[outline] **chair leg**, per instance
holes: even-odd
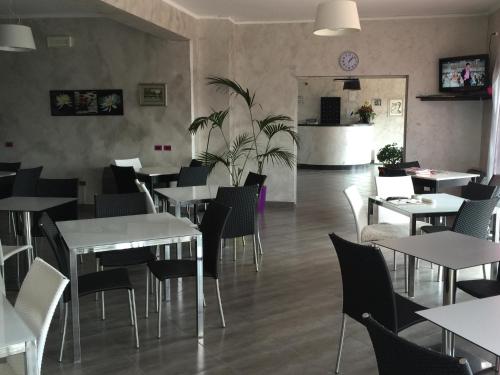
[[[222,261],[223,259],[223,242],[221,239],[220,245],[220,249],[219,260]]]
[[[405,293],[408,293],[408,277],[407,260],[407,256],[405,253],[404,258],[404,279]]]
[[[64,321],[62,333],[61,338],[61,342],[59,354],[58,362],[62,362],[64,346],[65,339],[67,327],[68,315],[68,303],[65,303],[64,306]]]
[[[99,258],[96,258],[96,272],[99,272],[100,271],[100,267]],[[95,295],[95,300],[98,301],[99,299],[99,295],[98,291]]]
[[[136,309],[135,292],[133,288],[130,292],[131,296],[133,313],[134,326],[136,343],[136,348],[139,348],[139,340],[138,331],[137,314]]]
[[[159,300],[158,307],[158,327],[157,338],[160,339],[161,337],[161,300]],[[157,298],[161,298],[162,290],[162,282],[160,281],[157,285],[157,293],[158,293],[160,297]]]
[[[484,265],[482,266],[483,272],[483,277],[484,279],[488,278],[486,276],[486,265]]]
[[[246,241],[245,237],[242,237],[242,246],[245,247],[246,245]]]
[[[257,236],[258,244],[260,252],[260,255],[263,255],[263,249],[261,241],[260,233],[260,229],[258,227],[257,230]]]
[[[393,254],[393,271],[397,271],[396,255],[396,251],[394,251]]]
[[[237,242],[237,238],[234,238],[233,241],[233,261],[236,261],[236,252]]]
[[[105,318],[105,293],[103,292],[101,292],[101,300],[102,316],[102,320],[105,320],[106,316]],[[102,265],[100,268],[102,272],[103,268]]]
[[[146,268],[146,293],[145,312],[145,318],[148,318],[149,314],[149,302],[150,284],[150,273],[148,268]]]
[[[338,351],[336,363],[335,373],[339,375],[341,361],[341,357],[344,340],[345,335],[346,321],[346,313],[342,315],[341,331],[340,335]]]
[[[156,309],[156,313],[160,312],[159,311],[159,301],[158,290],[158,286],[159,282],[158,279],[155,279],[155,297]]]
[[[135,324],[134,318],[133,315],[132,300],[131,296],[131,292],[129,289],[128,291],[129,306],[130,320],[131,326],[134,326]]]
[[[253,246],[254,260],[255,264],[256,272],[259,272],[259,265],[256,243],[256,236],[255,233],[252,237],[253,241]]]
[[[226,327],[223,309],[221,299],[219,284],[219,280],[217,278],[215,281],[216,285],[216,289],[219,307],[219,310],[221,322],[222,327],[224,328]]]

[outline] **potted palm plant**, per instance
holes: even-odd
[[[215,111],[207,116],[196,118],[189,127],[189,131],[194,134],[203,129],[208,129],[207,143],[204,151],[198,155],[197,159],[212,170],[218,164],[222,164],[228,171],[231,177],[231,181],[234,186],[240,186],[243,172],[253,160],[257,168],[257,173],[263,174],[265,164],[280,165],[292,168],[295,163],[295,153],[275,142],[277,136],[283,134],[288,136],[294,146],[299,144],[298,135],[291,124],[292,120],[289,116],[280,114],[270,114],[262,119],[256,119],[255,108],[261,106],[255,102],[255,94],[244,88],[236,81],[220,77],[212,76],[207,78],[207,84],[215,86],[216,90],[225,90],[238,97],[244,102],[248,115],[248,120],[246,130],[230,140],[225,134],[223,125],[228,116],[230,109]],[[217,152],[210,150],[210,140],[214,133],[221,135],[225,146],[222,151]],[[266,196],[266,186],[261,188],[261,198]]]

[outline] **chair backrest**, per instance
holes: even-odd
[[[105,194],[113,194],[117,193],[117,188],[115,178],[113,173],[110,167],[108,166],[103,168],[102,173],[102,193]]]
[[[379,167],[379,176],[384,177],[389,177],[406,176],[407,174],[405,170],[403,169],[395,168],[383,167]]]
[[[115,179],[117,191],[118,193],[123,194],[139,192],[138,188],[135,184],[136,174],[134,168],[129,166],[122,167],[113,165],[110,165],[110,167]]]
[[[26,169],[20,169],[17,171],[12,189],[12,196],[37,196],[37,186],[41,172],[43,168],[42,166],[34,168]]]
[[[201,167],[181,167],[178,178],[177,185],[178,187],[201,186],[206,185],[209,172],[209,167],[199,166]]]
[[[496,193],[497,187],[493,185],[485,185],[471,181],[465,186],[463,193],[463,198],[471,200],[485,200],[494,197]]]
[[[129,159],[116,159],[114,160],[114,164],[115,166],[124,167],[133,167],[136,172],[140,170],[142,168],[142,164],[139,158],[133,158]]]
[[[249,172],[245,180],[244,185],[245,186],[249,186],[256,185],[259,187],[258,191],[260,194],[260,191],[264,185],[265,181],[267,177],[266,175],[256,174],[258,173]]]
[[[353,185],[344,190],[344,193],[348,201],[354,216],[356,227],[358,242],[361,242],[361,232],[363,228],[367,225],[367,220],[366,216],[362,212],[364,204],[363,203],[363,199],[360,194],[357,186]]]
[[[396,304],[391,278],[387,266],[380,249],[347,241],[331,232],[330,237],[338,257],[341,271],[343,290],[343,312],[359,322],[362,322],[362,314],[368,312],[382,324],[393,332],[398,332]]]
[[[38,182],[37,189],[37,196],[44,197],[61,197],[78,198],[78,178],[66,179],[50,179],[40,178]]]
[[[401,196],[410,198],[414,193],[414,188],[411,176],[385,177],[376,176],[375,179],[377,194],[377,196],[385,199],[392,196]],[[381,207],[378,207],[378,222],[382,223],[401,224],[409,223],[409,219],[403,215]]]
[[[6,162],[0,162],[0,171],[12,172],[16,172],[20,169],[21,163],[22,162],[14,162],[10,163]]]
[[[500,186],[500,174],[494,174],[489,181],[488,185],[493,186]]]
[[[148,213],[157,213],[157,210],[154,202],[149,191],[146,186],[144,182],[142,182],[137,179],[136,178],[135,182],[140,192],[145,194],[146,198],[147,205],[147,209]]]
[[[203,163],[200,161],[196,159],[192,159],[190,162],[189,167],[199,167],[203,166]]]
[[[403,169],[408,168],[412,168],[417,167],[415,168],[420,168],[420,164],[419,161],[411,161],[407,162],[402,162],[397,165],[398,168]]]
[[[204,276],[209,276],[217,279],[219,276],[218,270],[220,246],[222,235],[232,208],[223,205],[216,202],[211,202],[208,206],[206,211],[199,226],[199,228],[203,235],[203,254]]]
[[[1,239],[0,242],[0,270],[3,272],[0,272],[0,294],[1,294],[5,295],[5,291],[4,274],[4,260],[3,251],[1,243]]]
[[[37,337],[37,364],[38,374],[40,374],[45,343],[50,324],[59,300],[69,281],[65,276],[40,258],[36,258],[32,264],[23,282],[15,303],[15,309]],[[18,373],[24,373],[24,360],[18,356],[10,356],[7,360],[17,373],[17,370],[22,370]]]
[[[252,186],[232,187],[219,187],[217,193],[215,201],[225,206],[232,208],[229,218],[222,235],[223,238],[231,238],[240,237],[257,233],[256,232],[256,207],[258,196],[258,187],[255,185]]]
[[[111,194],[95,195],[95,218],[121,216],[145,214],[148,213],[148,210],[145,193],[137,192],[139,193],[121,194]]]
[[[71,276],[70,275],[69,270],[69,266],[68,251],[67,247],[61,236],[60,232],[54,222],[46,212],[43,212],[38,222],[38,225],[42,233],[47,240],[50,248],[56,260],[59,271],[67,277]]]
[[[491,199],[483,200],[478,200],[464,201],[461,206],[456,216],[452,229],[453,231],[482,239],[487,239],[489,232],[489,226],[492,214],[500,198],[496,197]]]
[[[467,362],[464,358],[457,358],[445,355],[429,349],[421,347],[401,337],[387,329],[367,313],[363,315],[363,324],[366,326],[370,336],[376,356],[379,374],[384,375],[440,375],[444,374],[451,375],[472,375],[472,372]]]

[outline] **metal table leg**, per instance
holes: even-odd
[[[31,224],[31,213],[29,212],[23,212],[24,234],[26,245],[31,246],[31,248],[27,250],[28,252],[29,257],[30,261],[28,263],[28,268],[29,268],[34,258],[34,251],[32,245]]]
[[[411,299],[412,298],[414,297],[415,279],[415,257],[410,255],[408,257],[408,269],[407,273],[408,277],[408,295]]]
[[[25,347],[25,358],[26,374],[29,375],[38,375],[39,373],[38,369],[37,350],[37,345],[35,339],[34,341],[30,341],[26,342]]]
[[[449,305],[455,303],[456,284],[456,271],[443,266],[444,278],[443,301],[443,305]],[[442,348],[444,348],[444,353],[451,356],[454,356],[455,349],[454,340],[454,334],[451,332],[444,329],[442,331]]]
[[[201,234],[196,237],[196,248],[197,270],[197,275],[196,280],[197,286],[196,290],[197,306],[197,335],[200,340],[204,337],[204,310],[203,303],[204,299],[203,288],[203,255],[202,238]]]
[[[175,205],[175,216],[180,218],[181,216],[181,206],[180,202],[176,202]],[[177,259],[181,259],[182,257],[182,243],[180,242],[178,243],[177,244]]]
[[[69,251],[70,274],[71,294],[71,303],[73,339],[74,363],[80,363],[81,361],[80,331],[79,310],[78,283],[78,268],[77,253],[73,249]]]

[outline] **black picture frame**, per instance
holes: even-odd
[[[82,90],[50,90],[49,94],[50,98],[50,107],[52,116],[120,116],[124,114],[123,97],[123,90],[119,89],[98,90],[92,89],[84,89]]]

